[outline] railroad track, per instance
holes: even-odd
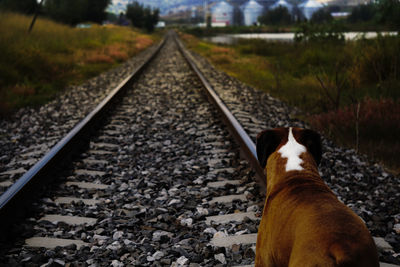
[[[114,92],[116,99],[109,103],[104,102],[99,105],[107,107],[103,113],[99,108],[88,117],[97,118],[94,123],[82,127],[85,131],[70,139],[75,140],[70,147],[59,149],[61,154],[55,159],[47,159],[55,164],[46,166],[43,159],[6,192],[1,197],[1,218],[7,218],[0,229],[4,234],[7,230],[14,237],[13,242],[3,244],[0,264],[8,266],[24,264],[32,266],[46,264],[50,266],[128,266],[189,265],[193,266],[242,265],[252,264],[254,260],[254,248],[260,212],[263,205],[262,186],[255,182],[256,178],[262,181],[262,173],[255,164],[254,145],[245,132],[250,132],[253,139],[256,132],[268,125],[256,119],[251,111],[244,111],[231,99],[222,101],[213,99],[213,106],[207,102],[202,91],[204,87],[214,87],[202,76],[198,77],[188,68],[197,69],[194,59],[171,34],[157,53],[142,73],[126,79]],[[29,217],[11,228],[8,223],[19,218],[5,217],[14,215],[26,201],[27,197],[33,198],[32,189],[40,188],[50,176],[53,183],[40,199],[29,205]],[[60,169],[59,161],[69,155],[71,150],[76,150],[71,159],[71,163]],[[213,108],[215,104],[220,105],[219,110],[226,110],[223,116]],[[234,111],[235,117],[229,113],[224,102]],[[221,123],[221,116],[227,125],[236,124],[228,127]],[[207,97],[212,98],[213,92],[208,90]],[[248,161],[242,159],[239,154],[244,154]],[[28,183],[30,189],[21,186]],[[220,88],[219,95],[226,93]],[[51,155],[59,152],[51,150]],[[244,126],[245,131],[235,118]],[[25,180],[31,175],[31,180]]]

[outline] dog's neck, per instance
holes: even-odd
[[[280,153],[280,149],[275,152],[269,157],[266,168],[267,176],[267,196],[273,191],[281,184],[287,183],[290,179],[301,179],[318,182],[323,182],[319,175],[318,171],[317,166],[311,154],[310,154],[305,150],[296,156],[296,159],[285,157],[286,153]],[[284,146],[280,147],[284,149]]]

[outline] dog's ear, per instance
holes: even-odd
[[[264,169],[267,163],[268,158],[277,148],[281,142],[282,140],[282,136],[278,130],[276,129],[272,129],[274,130],[265,130],[261,132],[257,135],[256,144],[257,157],[260,165]]]
[[[317,165],[317,167],[320,163],[322,156],[322,148],[321,139],[320,135],[316,132],[308,129],[304,129],[300,131],[299,138],[299,142],[305,146],[310,154],[312,155]]]

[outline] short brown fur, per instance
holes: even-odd
[[[300,171],[285,171],[286,160],[276,151],[287,142],[288,129],[279,128],[274,130],[282,139],[272,154],[267,155],[268,159],[265,167],[267,175],[267,191],[264,209],[258,232],[255,266],[279,267],[294,266],[304,267],[311,266],[326,266],[379,267],[377,251],[371,235],[362,220],[345,205],[341,203],[319,176],[315,156],[307,151],[299,156],[304,161],[301,165],[304,169]],[[303,129],[293,128],[293,135],[297,141],[302,140],[301,136]],[[263,145],[258,144],[257,151],[259,158],[263,152],[259,151]],[[262,138],[261,133],[258,139]],[[286,132],[286,136],[282,132]]]

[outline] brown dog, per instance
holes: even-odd
[[[263,131],[257,137],[257,154],[260,164],[267,172],[267,188],[266,199],[261,222],[258,231],[255,266],[280,267],[337,266],[366,267],[379,266],[377,251],[375,244],[368,230],[362,220],[348,207],[341,203],[320,177],[317,168],[322,156],[320,136],[313,131],[297,128],[279,128]]]

